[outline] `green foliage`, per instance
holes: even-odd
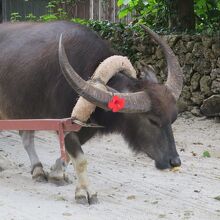
[[[57,14],[58,18],[63,19],[67,19],[67,12],[62,8],[58,8],[57,10]]]
[[[19,13],[17,12],[13,12],[12,14],[11,12],[10,21],[13,22],[17,22],[21,20],[21,17]]]
[[[69,8],[77,2],[77,0],[50,0],[48,3],[47,7],[48,9],[48,13],[51,15],[53,15],[57,17],[57,19],[62,20],[64,20],[68,18],[68,8]]]
[[[74,4],[78,0],[53,0],[49,1],[46,7],[47,9],[47,14],[44,15],[39,17],[36,16],[31,13],[28,14],[25,18],[26,21],[41,21],[45,22],[57,20],[64,20],[69,19],[67,10],[69,7],[69,6]],[[16,22],[21,20],[22,18],[18,12],[13,12],[15,13],[11,13],[11,17],[10,18],[11,22]],[[23,1],[27,1],[29,0],[25,0]]]
[[[37,16],[36,16],[31,13],[29,13],[26,17],[25,15],[25,20],[28,21],[37,21],[38,20]]]
[[[107,40],[110,41],[112,46],[115,50],[120,51],[121,54],[128,56],[131,61],[134,62],[138,60],[139,60],[142,55],[137,49],[138,45],[140,45],[144,42],[148,43],[148,38],[146,34],[142,28],[137,24],[131,24],[127,25],[122,23],[113,23],[106,21],[82,20],[84,19],[72,19],[73,22],[76,22],[87,26],[97,32],[102,38]]]
[[[147,25],[155,28],[160,27],[161,27],[161,24],[166,24],[167,22],[167,13],[168,13],[166,5],[163,0],[118,0],[118,6],[121,8],[118,15],[121,19],[129,14],[134,18],[134,22],[141,22],[147,24]]]
[[[197,30],[201,31],[202,30],[212,31],[219,30],[220,28],[220,1],[218,0],[196,0],[195,8],[195,12],[197,17]]]
[[[118,14],[119,18],[123,18],[128,15],[132,16],[133,20],[132,25],[132,29],[135,29],[135,23],[143,23],[152,28],[157,30],[164,31],[168,30],[168,26],[169,5],[172,0],[117,0],[117,3],[120,9]],[[196,18],[196,31],[200,32],[213,33],[219,32],[220,28],[220,0],[194,0],[194,6]],[[45,22],[50,21],[71,19],[70,10],[79,0],[49,0],[47,6],[47,13],[39,18],[32,14],[28,14],[25,18],[25,20],[30,21],[41,21]],[[17,12],[11,13],[11,22],[21,21],[21,16]],[[102,32],[108,34],[104,29],[110,24],[108,22],[97,22],[95,26],[103,25],[103,30],[99,32]],[[118,24],[119,27],[122,24]],[[101,0],[106,1],[108,0]]]
[[[39,17],[41,18],[38,20],[45,22],[53,21],[58,20],[58,17],[54,14],[47,14]]]
[[[167,29],[168,25],[168,16],[169,12],[168,8],[170,4],[171,0],[118,0],[118,5],[120,8],[119,14],[119,18],[122,18],[130,14],[134,18],[134,22],[140,22],[144,23],[149,26],[154,28]],[[194,0],[194,8],[196,19],[196,30],[200,32],[201,31],[212,32],[220,29],[220,0]]]
[[[203,157],[208,157],[208,158],[212,156],[210,155],[209,151],[204,151],[203,153]]]
[[[46,21],[62,20],[66,20],[68,18],[66,10],[65,11],[64,6],[66,6],[66,4],[72,4],[76,1],[74,0],[52,0],[50,1],[49,1],[47,6],[48,14],[44,15],[40,17],[40,20],[43,21],[48,22]]]

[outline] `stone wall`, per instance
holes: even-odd
[[[179,104],[180,111],[191,111],[196,114],[199,114],[199,109],[203,103],[204,100],[215,94],[218,94],[220,98],[220,36],[212,37],[197,35],[183,35],[177,36],[173,35],[171,36],[163,36],[167,41],[175,53],[179,58],[180,63],[183,69],[184,77],[184,85],[182,93],[178,104]],[[159,81],[163,81],[166,77],[166,64],[164,60],[163,55],[160,48],[152,42],[146,43],[145,39],[145,43],[139,41],[136,45],[136,49],[140,54],[141,59],[135,63],[135,65],[139,71],[146,65],[149,64],[153,66],[158,74]]]

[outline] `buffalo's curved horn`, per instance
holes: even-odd
[[[165,56],[167,64],[168,70],[168,76],[165,85],[169,88],[176,100],[178,100],[179,97],[182,90],[183,82],[183,75],[182,70],[180,66],[177,58],[168,44],[162,39],[154,32],[147,27],[143,25],[141,25],[146,31],[161,47]]]
[[[72,88],[81,96],[90,102],[99,107],[106,110],[111,110],[107,107],[110,100],[111,100],[113,96],[118,96],[121,98],[125,99],[125,107],[118,112],[130,113],[145,112],[146,112],[150,110],[151,104],[150,100],[147,94],[148,93],[143,92],[129,93],[114,93],[102,90],[103,89],[98,88],[84,80],[79,76],[70,64],[66,55],[64,47],[62,43],[62,35],[60,36],[59,45],[59,61],[61,69],[66,79]]]

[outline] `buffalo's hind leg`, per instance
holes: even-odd
[[[87,173],[87,161],[85,157],[79,140],[77,135],[75,133],[71,132],[71,133],[67,134],[65,138],[65,146],[71,160],[75,169],[76,174],[77,178],[77,184],[75,194],[75,198],[77,203],[84,204],[93,204],[98,202],[97,196],[96,192],[92,190],[89,184]]]
[[[23,145],[29,157],[31,164],[31,171],[32,177],[35,181],[39,182],[43,182],[47,181],[47,176],[43,169],[43,167],[39,159],[35,149],[34,140],[34,131],[19,131],[19,133],[21,137]]]

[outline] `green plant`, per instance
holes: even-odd
[[[212,156],[210,155],[209,151],[204,151],[203,153],[203,157],[208,157],[208,158]]]
[[[68,19],[68,15],[67,8],[69,7],[65,6],[74,2],[76,1],[70,0],[52,0],[50,1],[49,1],[47,6],[48,14],[46,14],[40,17],[40,21],[45,21],[43,22],[58,20],[64,20]]]
[[[84,19],[72,19],[73,22],[76,22],[81,24],[86,25],[95,31],[103,38],[111,42],[112,47],[116,50],[125,55],[129,57],[132,62],[134,62],[140,59],[141,53],[137,50],[138,45],[142,44],[142,42],[148,41],[147,37],[144,31],[139,25],[135,24],[131,24],[127,25],[122,23],[113,23],[106,21],[82,20]]]
[[[135,33],[135,24],[139,23],[143,23],[152,28],[158,31],[169,32],[168,26],[168,19],[170,11],[169,6],[173,0],[117,0],[118,4],[120,8],[118,16],[122,18],[129,14],[132,16],[133,20],[132,24],[130,24],[125,28],[121,24],[115,25],[115,29],[119,27],[126,29],[124,35],[132,29]],[[219,33],[220,27],[220,0],[194,0],[194,7],[196,18],[196,32],[205,32],[210,34],[215,33]],[[42,21],[44,22],[58,20],[71,20],[71,13],[72,9],[79,0],[50,0],[47,5],[47,13],[39,18],[32,14],[28,14],[25,18],[25,20],[30,21]],[[111,30],[112,25],[108,22],[89,22],[83,21],[83,22],[100,29],[99,33],[105,37],[112,34],[113,30]],[[11,22],[21,21],[21,17],[18,12],[11,13]],[[103,2],[108,0],[102,0]]]
[[[13,12],[12,14],[11,12],[10,21],[12,22],[16,22],[21,20],[21,17],[19,13],[17,12]]]
[[[219,31],[220,27],[220,1],[218,0],[197,0],[195,6],[195,11],[197,20],[196,25],[197,23],[197,30],[200,31],[206,30],[210,32],[215,31]]]
[[[47,14],[39,17],[41,18],[38,20],[45,22],[53,21],[58,20],[58,17],[56,15],[52,14]]]
[[[54,15],[58,18],[57,19],[63,20],[68,18],[69,16],[69,12],[70,12],[72,7],[74,6],[77,1],[78,0],[50,0],[47,6],[49,16],[50,15]]]
[[[168,16],[170,12],[168,9],[172,1],[173,0],[117,0],[119,8],[120,6],[119,14],[119,18],[123,18],[129,14],[133,17],[134,22],[143,22],[149,26],[157,29],[164,30],[168,28]],[[196,30],[200,32],[205,31],[209,33],[218,31],[220,28],[220,0],[192,0],[194,3],[194,11],[196,19]],[[178,5],[178,0],[177,3]]]
[[[58,8],[57,10],[58,18],[63,20],[66,19],[67,19],[67,12],[62,8]]]
[[[147,24],[148,26],[155,27],[161,27],[161,24],[165,26],[167,22],[167,13],[168,13],[166,5],[163,0],[118,0],[118,5],[120,8],[118,15],[120,19],[130,14],[133,18],[135,23],[136,22],[141,22]]]
[[[36,16],[31,13],[29,13],[26,17],[25,15],[25,20],[28,21],[37,21],[38,20],[37,16]]]

